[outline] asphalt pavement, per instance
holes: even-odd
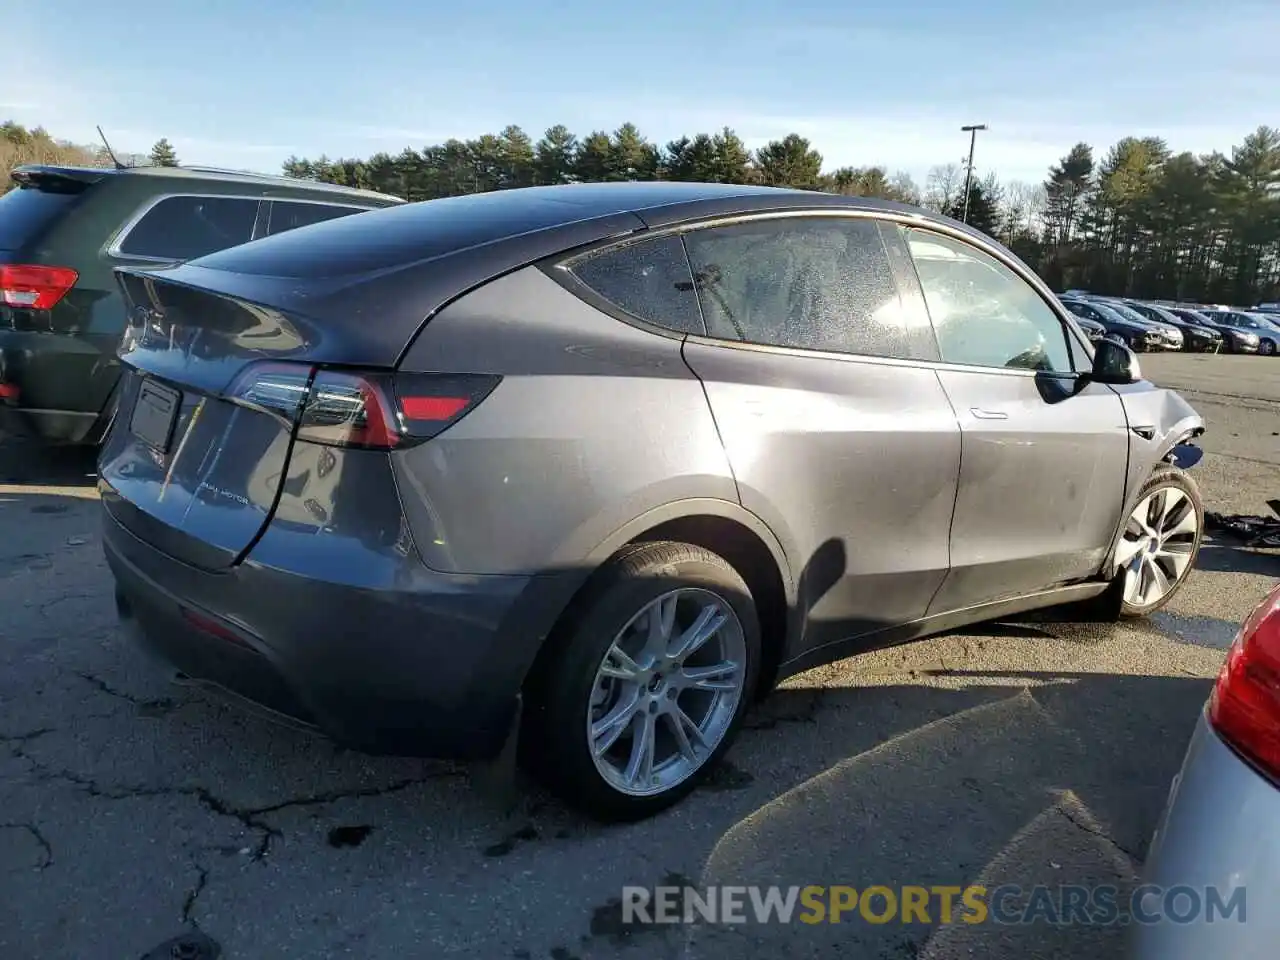
[[[1123,928],[845,922],[840,924],[644,926],[624,923],[619,904],[624,885],[868,885],[1132,884],[1198,712],[1239,621],[1280,574],[1280,557],[1208,541],[1193,577],[1169,608],[1146,622],[1111,627],[1039,621],[984,626],[841,662],[795,678],[756,711],[719,774],[678,808],[644,823],[621,827],[592,825],[525,783],[513,794],[493,789],[482,773],[436,762],[366,757],[227,707],[172,680],[120,636],[100,545],[91,459],[73,454],[45,455],[14,441],[0,444],[0,958],[28,960],[140,957],[174,936],[202,931],[230,958],[414,957],[525,958],[681,957],[1092,958],[1117,955]],[[1210,510],[1258,513],[1280,492],[1280,359],[1172,355],[1141,358],[1148,377],[1183,391],[1208,420],[1205,460],[1195,469]]]

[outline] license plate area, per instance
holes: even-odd
[[[145,443],[163,454],[168,452],[181,402],[181,395],[178,391],[151,380],[143,380],[131,417],[130,426],[132,433]]]

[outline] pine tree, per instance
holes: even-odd
[[[179,163],[175,150],[166,138],[162,138],[153,145],[149,155],[149,162],[154,166],[177,167]]]

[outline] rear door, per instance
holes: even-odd
[[[709,335],[688,337],[684,357],[703,383],[745,507],[764,519],[793,551],[802,608],[808,614],[805,649],[862,635],[922,616],[948,568],[948,535],[959,467],[958,426],[932,366],[936,348],[917,289],[903,292],[898,280],[911,267],[897,227],[851,216],[766,217],[690,231],[684,237]]]
[[[1124,503],[1129,444],[1125,411],[1118,395],[1106,385],[1089,382],[1079,375],[1091,366],[1084,344],[1034,287],[1012,268],[963,240],[913,228],[907,238],[937,335],[941,357],[938,374],[959,420],[962,437],[961,467],[950,541],[951,570],[929,609],[932,614],[1039,591],[1059,583],[1087,578],[1099,570],[1116,530]]]

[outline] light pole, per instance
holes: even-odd
[[[977,124],[975,125],[966,125],[961,127],[962,132],[970,132],[970,145],[966,170],[962,222],[967,223],[973,167],[974,152],[977,132],[988,130],[987,124]]]

